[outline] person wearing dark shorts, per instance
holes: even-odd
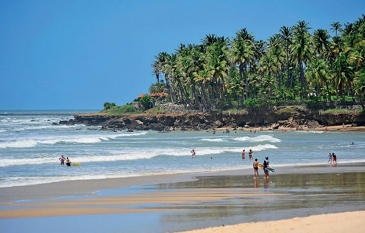
[[[71,163],[68,157],[67,157],[66,161],[66,165],[69,166],[71,166]]]
[[[256,158],[255,161],[253,163],[254,173],[254,177],[259,177],[258,168],[259,163],[258,162]]]

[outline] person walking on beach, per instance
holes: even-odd
[[[265,175],[264,176],[265,179],[268,179],[269,177],[269,169],[268,171],[269,163],[269,159],[267,156],[263,163],[264,171]]]
[[[69,158],[67,157],[66,161],[66,165],[69,166],[71,166],[71,162]]]
[[[59,158],[61,166],[62,165],[64,165],[65,158],[62,154],[60,158]]]
[[[192,159],[195,158],[196,153],[194,149],[191,151],[192,157]]]
[[[255,179],[257,177],[259,177],[258,168],[259,163],[258,162],[256,158],[254,162],[253,163],[254,175]]]
[[[244,161],[245,157],[245,149],[243,149],[242,154],[242,158]]]
[[[252,153],[254,152],[250,149],[249,152],[249,158],[250,160],[253,159]]]
[[[331,164],[332,164],[332,161],[333,157],[331,153],[329,153],[328,158],[328,163]]]

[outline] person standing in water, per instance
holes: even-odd
[[[59,158],[61,166],[62,165],[64,165],[65,158],[62,154],[60,158]]]
[[[192,157],[192,159],[195,158],[196,153],[195,150],[193,150],[191,151]]]
[[[71,163],[69,158],[67,157],[66,161],[66,165],[69,166],[71,166]]]
[[[333,155],[330,153],[329,152],[328,159],[328,163],[331,164],[332,164]]]
[[[242,158],[244,161],[245,157],[245,149],[243,149],[242,154]]]
[[[253,159],[252,153],[253,153],[252,149],[250,149],[249,152],[249,159]]]
[[[253,163],[254,175],[255,179],[257,177],[259,177],[258,168],[259,163],[258,162],[256,158],[254,162]]]

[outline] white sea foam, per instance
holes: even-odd
[[[33,147],[37,145],[38,143],[36,141],[32,140],[19,140],[21,141],[4,142],[0,142],[0,148],[18,148],[29,147]]]
[[[111,150],[106,152],[105,151],[106,155],[95,155],[72,157],[70,161],[83,163],[92,162],[104,162],[121,161],[134,160],[147,159],[151,159],[158,156],[190,156],[190,151],[185,148],[177,148],[161,149],[157,148],[151,149],[147,148],[135,149],[129,149],[127,148],[122,151]],[[57,157],[39,157],[35,158],[7,159],[0,159],[0,167],[15,166],[27,165],[50,164],[55,164],[59,162]],[[196,149],[197,155],[212,155],[228,153],[240,153],[243,149],[240,147],[223,147],[221,148],[202,148]],[[267,144],[263,145],[258,145],[250,148],[255,152],[260,151],[271,149],[277,149],[276,145]]]
[[[0,142],[0,148],[25,148],[34,147],[40,144],[51,144],[51,145],[59,143],[96,143],[109,140],[118,138],[119,137],[128,137],[145,135],[148,132],[140,132],[136,133],[130,133],[110,134],[106,134],[104,135],[100,134],[87,136],[89,135],[75,136],[60,136],[54,137],[54,139],[45,138],[29,139],[23,139],[16,141],[14,141]]]
[[[281,142],[281,140],[270,135],[259,135],[261,136],[253,137],[242,137],[234,138],[233,140],[237,141],[241,141],[246,142],[244,141],[251,142],[259,142],[268,141],[273,143],[277,142]]]
[[[318,134],[324,133],[324,131],[294,131],[297,133],[301,133],[305,134],[309,133]]]
[[[205,138],[207,139],[201,139],[201,141],[205,141],[214,142],[223,142],[223,139],[211,139]]]

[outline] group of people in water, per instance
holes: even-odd
[[[269,159],[267,156],[263,162],[264,177],[266,181],[267,180],[269,179],[269,169],[268,171],[269,165]],[[254,174],[254,178],[258,178],[259,176],[258,170],[259,166],[259,163],[257,157],[253,163]],[[252,149],[249,149],[249,158],[250,160],[253,159],[253,153]],[[196,156],[196,153],[194,149],[192,151],[191,149],[192,158],[193,160]],[[245,149],[243,149],[242,154],[242,158],[244,161],[245,157]]]
[[[60,163],[60,165],[64,165],[66,161],[66,166],[71,166],[71,162],[69,158],[67,157],[66,159],[62,154],[60,158],[59,157]]]
[[[253,154],[252,156],[253,152],[251,148],[249,151],[249,158],[250,160],[253,159]],[[242,157],[243,161],[245,158],[245,152],[246,154],[245,149],[243,149],[242,153]]]

